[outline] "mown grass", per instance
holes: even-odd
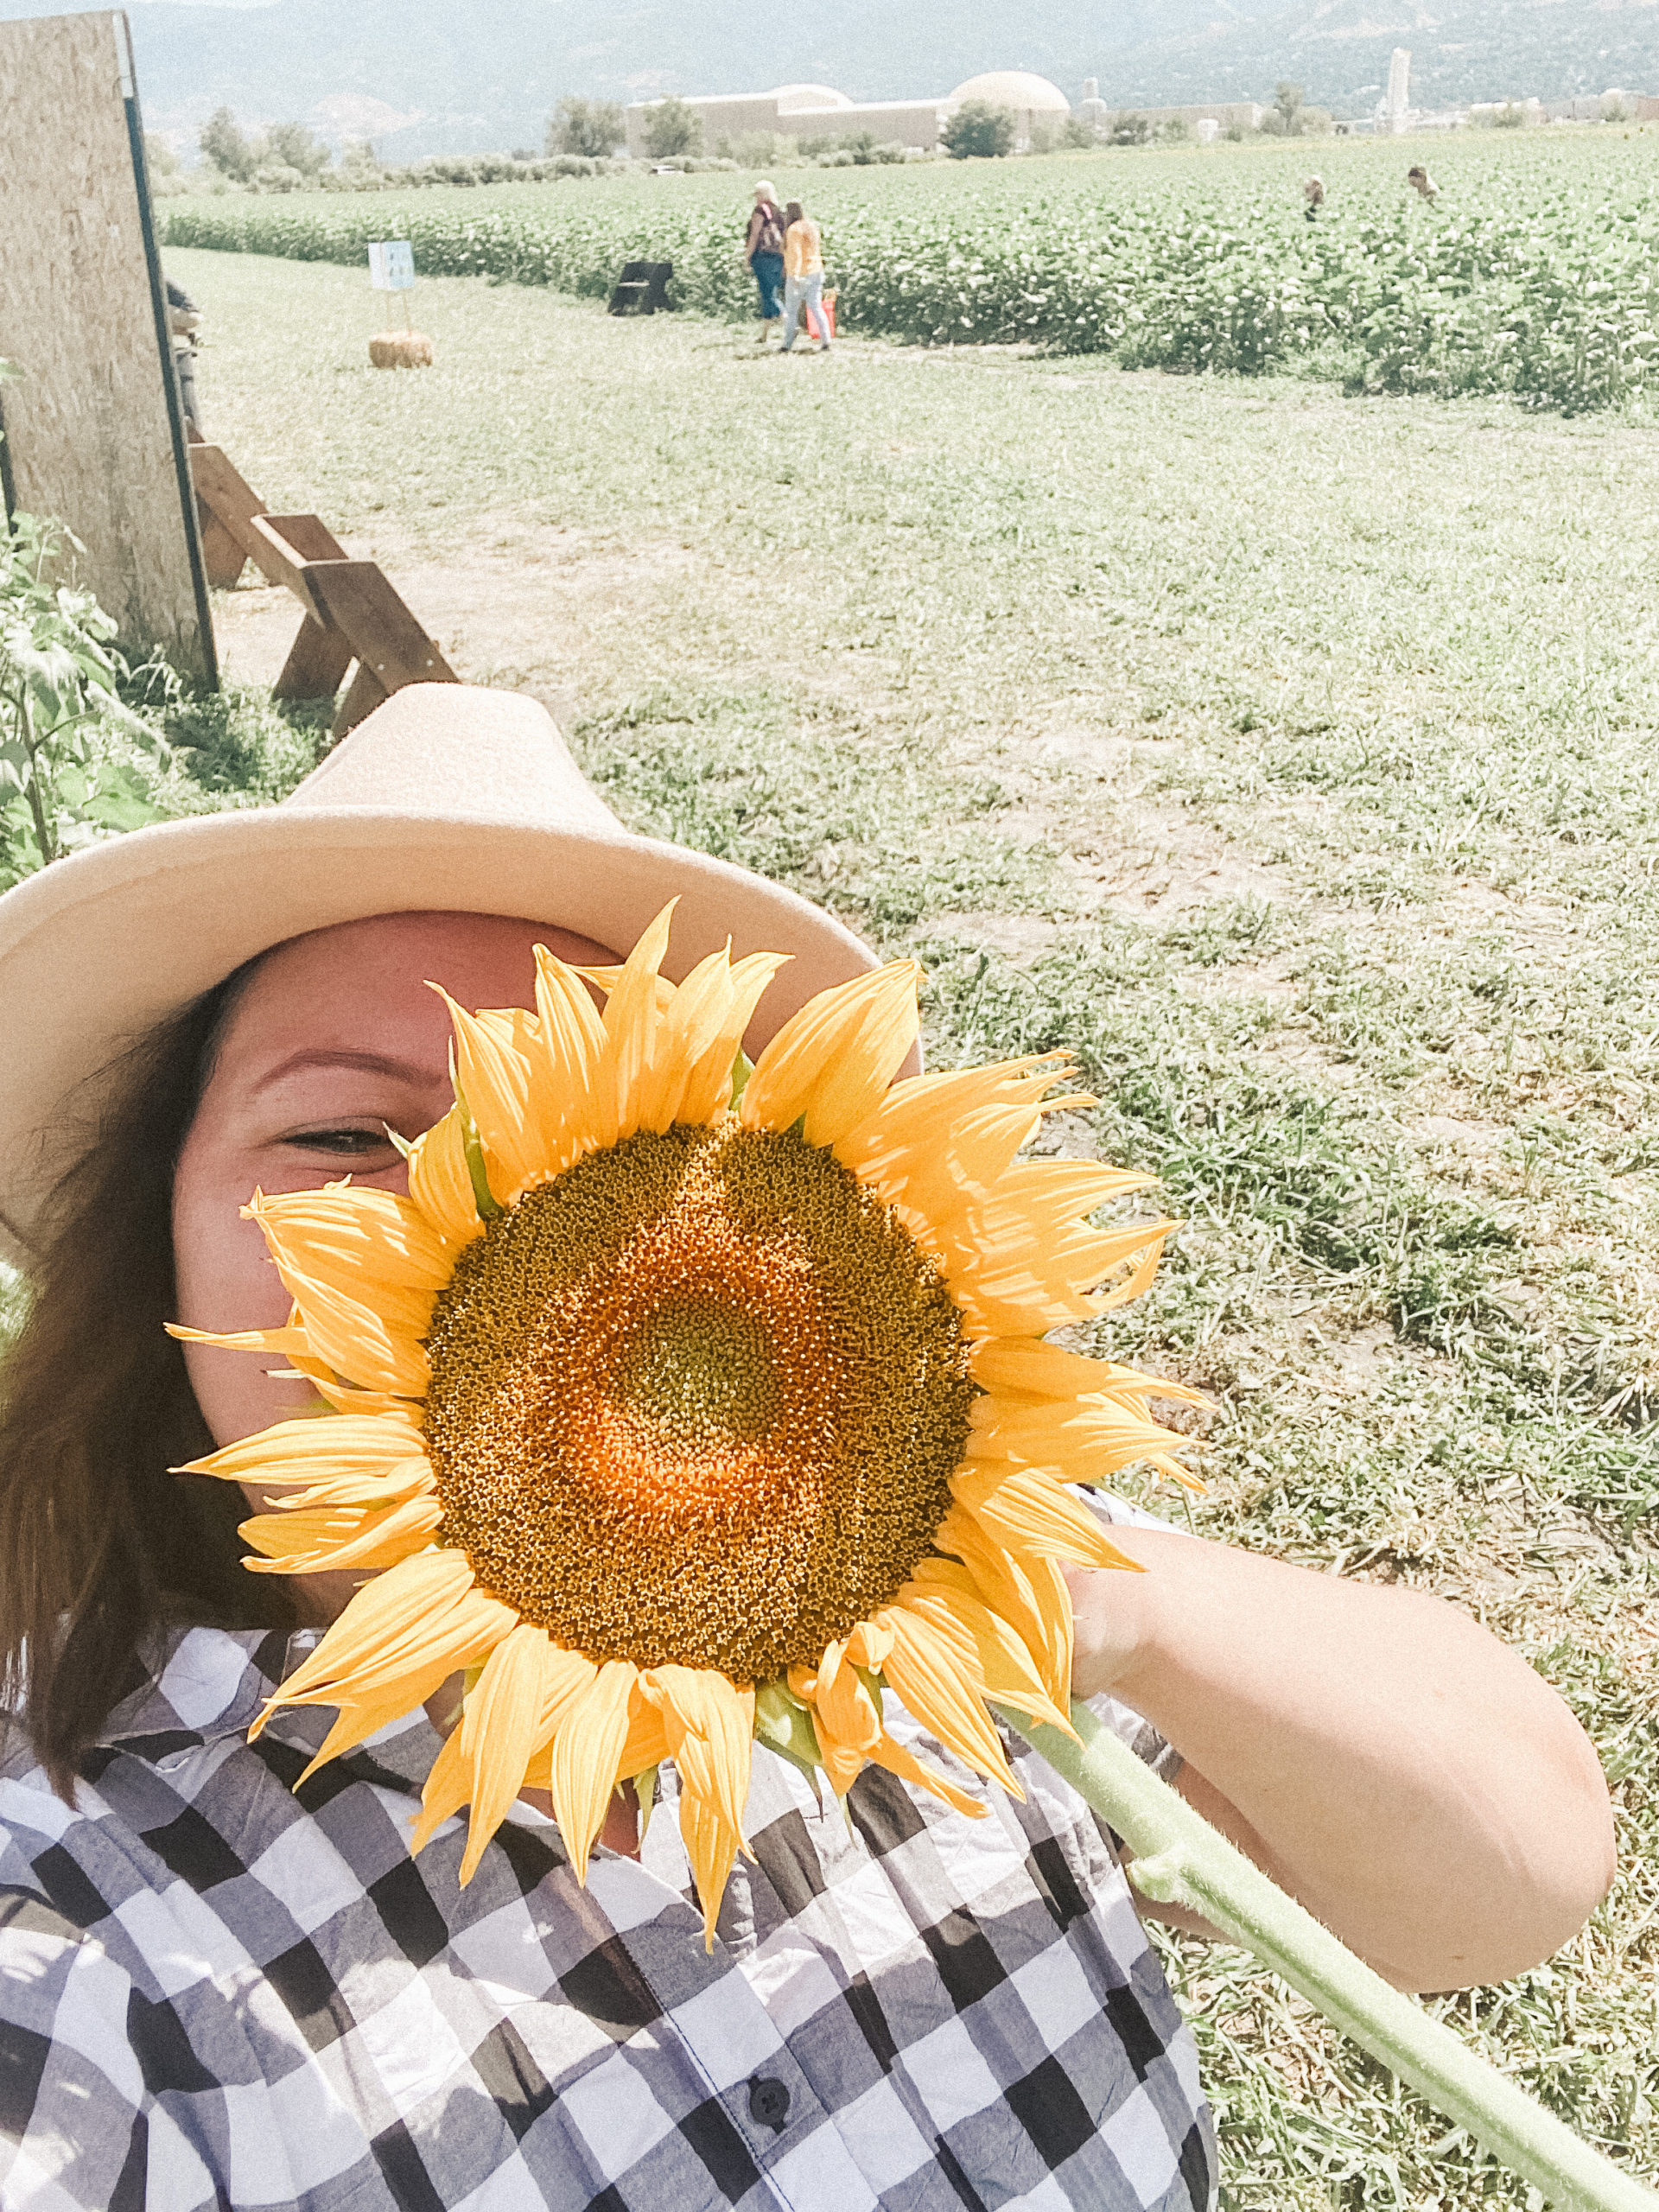
[[[837,359],[779,361],[706,324],[618,325],[583,303],[455,280],[416,293],[441,364],[429,376],[376,378],[362,363],[373,309],[355,275],[238,257],[173,256],[211,318],[204,382],[212,424],[275,509],[311,507],[388,562],[484,569],[525,607],[512,680],[577,700],[574,741],[590,773],[630,823],[768,869],[929,966],[927,1020],[935,1061],[1064,1044],[1078,1052],[1103,1104],[1054,1139],[1153,1167],[1183,1225],[1157,1288],[1095,1338],[1213,1393],[1201,1528],[1332,1571],[1436,1588],[1515,1639],[1584,1717],[1617,1784],[1623,1848],[1618,1887],[1589,1929],[1549,1967],[1447,2005],[1471,2036],[1584,2132],[1656,2179],[1655,1573],[1659,1041],[1648,982],[1659,950],[1659,785],[1654,764],[1656,454],[1638,424],[1529,421],[1501,404],[1343,400],[1299,385],[1153,378],[994,352],[941,356],[850,343]],[[1236,2212],[1524,2206],[1527,2196],[1236,1955],[1160,1938],[1200,2037]],[[461,632],[445,641],[469,674],[504,664]]]

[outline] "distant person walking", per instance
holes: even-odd
[[[1307,178],[1303,184],[1306,219],[1310,222],[1315,221],[1325,198],[1325,188],[1321,178],[1316,175]]]
[[[809,330],[817,332],[820,351],[829,351],[831,340],[823,298],[824,276],[820,232],[817,224],[805,215],[801,202],[793,200],[786,205],[784,262],[785,277],[784,352],[792,350],[802,311],[805,312]]]
[[[762,327],[759,342],[765,346],[769,333],[781,322],[784,310],[784,255],[785,218],[777,201],[774,185],[762,179],[754,186],[754,203],[748,223],[744,255],[758,285]]]
[[[1408,182],[1425,201],[1433,202],[1439,197],[1439,188],[1425,168],[1420,165],[1414,165],[1408,170]]]

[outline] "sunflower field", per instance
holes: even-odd
[[[1601,127],[1557,132],[1470,132],[1428,142],[1314,142],[817,172],[785,184],[821,219],[841,324],[849,331],[928,346],[1025,343],[1056,353],[1102,353],[1126,368],[1298,374],[1351,390],[1452,396],[1512,393],[1527,404],[1573,414],[1615,404],[1659,376],[1659,132]],[[721,318],[752,315],[754,289],[739,257],[747,181],[721,174],[385,195],[342,202],[339,194],[181,201],[168,213],[169,245],[359,264],[371,238],[408,236],[423,275],[470,275],[603,297],[629,257],[671,258],[675,305]],[[1426,204],[1403,181],[1413,160],[1431,162],[1440,197]],[[1317,220],[1304,217],[1301,177],[1317,167],[1328,186]]]

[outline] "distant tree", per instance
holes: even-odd
[[[1016,122],[1012,111],[980,99],[967,100],[948,120],[940,133],[941,143],[953,159],[1004,156],[1013,152]]]
[[[165,176],[175,174],[179,169],[180,164],[177,154],[167,140],[152,132],[145,132],[144,137],[145,156],[148,167],[153,176]]]
[[[1084,118],[1077,115],[1068,116],[1062,130],[1062,142],[1067,149],[1080,149],[1092,146],[1097,142],[1095,126]]]
[[[702,120],[684,101],[671,96],[650,105],[645,120],[644,137],[646,152],[657,161],[695,154],[702,150]]]
[[[225,176],[243,183],[251,182],[258,164],[255,150],[239,128],[230,107],[219,106],[199,132],[199,147],[204,157]]]
[[[1301,136],[1306,128],[1304,106],[1304,88],[1300,84],[1281,79],[1276,86],[1273,106],[1263,120],[1262,127],[1266,134],[1275,137],[1292,137]]]
[[[270,125],[258,149],[261,166],[291,168],[308,178],[314,177],[332,162],[330,148],[316,140],[311,130],[295,120]]]
[[[1114,123],[1111,132],[1111,143],[1122,146],[1144,145],[1151,142],[1153,125],[1147,117],[1132,112],[1119,115]]]
[[[561,99],[547,125],[545,152],[550,156],[567,154],[598,158],[611,156],[626,140],[626,131],[623,109],[620,103],[568,97]]]

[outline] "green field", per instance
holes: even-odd
[[[1030,342],[1052,353],[1102,354],[1121,367],[1291,374],[1356,391],[1514,395],[1529,404],[1575,412],[1628,400],[1659,376],[1659,132],[1599,126],[1582,130],[1466,132],[1413,140],[1284,142],[1005,161],[804,171],[785,181],[819,214],[846,327],[926,344]],[[406,235],[425,274],[471,274],[602,297],[629,257],[671,258],[678,304],[728,318],[753,311],[753,288],[734,252],[747,207],[747,175],[620,176],[543,185],[173,201],[167,219],[174,245],[363,264],[365,240]],[[1414,160],[1430,165],[1441,197],[1425,206],[1403,181]],[[1328,189],[1318,221],[1305,220],[1300,181],[1317,168]]]
[[[1553,1966],[1446,2007],[1480,2044],[1587,2134],[1659,2180],[1654,1627],[1659,1126],[1659,776],[1655,745],[1659,450],[1624,416],[1529,416],[1510,401],[1351,398],[1305,382],[1124,374],[1099,359],[849,341],[830,359],[761,355],[750,333],[689,315],[628,322],[549,290],[434,278],[414,294],[439,365],[421,375],[375,375],[365,351],[380,308],[359,270],[176,251],[168,260],[208,314],[201,383],[209,425],[275,511],[319,509],[353,550],[380,557],[463,673],[550,697],[590,772],[628,822],[765,869],[833,907],[886,950],[921,956],[934,1063],[1062,1045],[1079,1053],[1103,1104],[1052,1140],[1154,1168],[1183,1224],[1156,1290],[1093,1339],[1213,1392],[1200,1527],[1338,1573],[1419,1582],[1472,1609],[1525,1649],[1586,1719],[1618,1786],[1623,1870],[1610,1904]],[[1231,2212],[1514,2207],[1529,2199],[1236,1954],[1163,1943],[1196,2022],[1226,2150]],[[243,588],[219,610],[232,658],[293,627],[284,595]]]

